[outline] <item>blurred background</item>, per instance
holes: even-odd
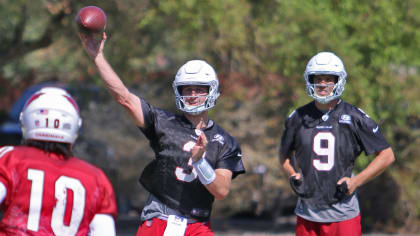
[[[117,223],[119,235],[133,235],[138,225],[138,217],[148,193],[136,181],[145,165],[154,158],[146,139],[117,103],[113,101],[100,80],[94,65],[82,49],[74,20],[79,9],[90,4],[101,7],[108,16],[107,32],[108,39],[104,50],[106,57],[131,91],[145,98],[153,105],[177,112],[171,83],[178,68],[189,59],[204,59],[215,67],[221,83],[222,96],[209,116],[233,135],[241,144],[247,173],[234,180],[231,192],[226,200],[215,202],[212,218],[217,236],[227,232],[270,233],[293,232],[295,218],[293,214],[296,198],[289,187],[286,174],[281,170],[277,155],[285,118],[296,108],[311,101],[306,94],[303,74],[307,61],[319,51],[333,51],[344,61],[348,75],[346,89],[342,97],[346,101],[360,107],[376,121],[393,148],[397,161],[384,173],[358,190],[361,204],[363,231],[367,233],[414,234],[420,231],[420,34],[420,0],[388,1],[329,0],[322,1],[306,0],[178,0],[150,1],[146,0],[102,1],[41,0],[37,1],[15,0],[0,0],[0,145],[19,144],[21,137],[18,116],[24,102],[38,88],[48,85],[61,86],[69,90],[79,104],[84,122],[76,147],[76,155],[104,169],[113,184],[118,198],[119,216]],[[355,173],[365,167],[373,157],[361,155],[357,160]]]

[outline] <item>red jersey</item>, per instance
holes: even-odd
[[[8,146],[0,149],[0,180],[6,188],[7,194],[1,206],[4,214],[0,224],[0,235],[87,235],[89,231],[89,225],[95,214],[109,214],[116,218],[117,210],[114,191],[110,182],[102,170],[84,161],[74,157],[66,159],[59,155],[41,150],[37,148],[22,146],[16,147]]]

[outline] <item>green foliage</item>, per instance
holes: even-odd
[[[223,96],[211,115],[241,141],[249,167],[255,164],[264,163],[270,167],[271,181],[265,189],[285,187],[276,158],[284,120],[291,111],[311,100],[305,95],[303,74],[307,61],[318,51],[334,51],[344,62],[348,75],[346,90],[343,95],[343,99],[361,108],[377,122],[393,148],[398,161],[391,167],[393,178],[401,178],[401,199],[411,206],[414,221],[420,219],[420,205],[416,200],[419,195],[417,187],[409,181],[419,181],[418,161],[416,157],[419,151],[420,95],[418,91],[420,59],[420,32],[418,28],[420,24],[420,0],[396,1],[316,0],[259,0],[214,0],[210,1],[188,0],[160,0],[88,1],[48,0],[30,2],[21,0],[0,0],[0,79],[18,88],[30,76],[36,83],[58,75],[61,81],[78,84],[91,82],[100,84],[93,64],[81,48],[74,22],[77,10],[86,5],[96,5],[104,9],[108,17],[107,33],[108,38],[104,53],[127,85],[135,84],[142,88],[152,85],[169,86],[178,67],[188,59],[201,58],[210,62],[217,70],[222,84]],[[361,155],[356,164],[358,172],[366,167],[372,158]],[[168,104],[168,97],[150,93],[144,95],[161,101],[157,104]],[[6,89],[0,89],[0,97],[8,96]],[[35,42],[44,43],[30,47]]]

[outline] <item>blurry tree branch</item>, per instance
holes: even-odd
[[[35,50],[42,48],[47,47],[53,43],[52,37],[56,29],[59,28],[63,19],[66,15],[64,8],[56,14],[52,15],[51,16],[48,22],[48,24],[43,34],[38,39],[34,40],[30,40],[24,41],[23,36],[24,32],[28,18],[26,6],[22,6],[22,15],[17,26],[14,30],[14,37],[11,39],[4,38],[0,38],[0,47],[0,67],[2,67],[12,60],[23,56]]]

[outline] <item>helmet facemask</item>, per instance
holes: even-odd
[[[347,80],[343,79],[339,80],[339,76],[337,76],[337,81],[334,85],[330,84],[317,84],[313,83],[313,78],[315,74],[309,76],[310,78],[306,84],[306,86],[307,94],[313,98],[317,101],[323,104],[325,104],[341,96],[341,95],[344,90],[344,86]],[[317,88],[320,87],[329,87],[326,89],[330,90],[330,87],[333,87],[331,93],[326,96],[322,96],[317,94]],[[322,75],[326,75],[326,73],[322,73]]]
[[[332,53],[328,52],[321,52],[316,55],[308,62],[304,75],[306,83],[306,88],[307,94],[318,102],[325,104],[341,96],[345,88],[346,78],[347,74],[345,70],[344,65],[339,57]],[[333,75],[338,78],[330,94],[326,96],[319,96],[316,92],[316,86],[328,86],[323,84],[313,84],[313,77],[316,75]]]
[[[216,101],[220,94],[218,88],[219,83],[214,70],[211,66],[204,61],[198,60],[194,60],[188,62],[180,68],[177,74],[173,83],[173,87],[175,95],[176,103],[178,109],[191,115],[197,115],[213,107],[216,103]],[[204,96],[183,96],[181,92],[182,86],[193,86],[191,85],[202,86],[208,86],[208,93],[205,97],[204,102],[198,105],[189,105],[187,101],[188,98],[195,97],[199,98]]]

